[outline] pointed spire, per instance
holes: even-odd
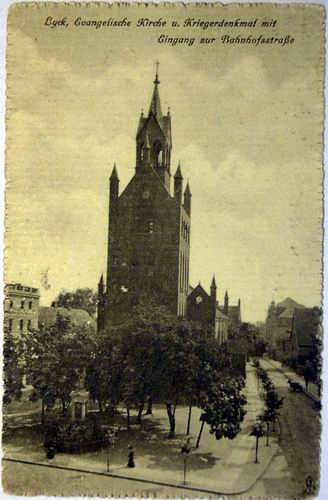
[[[104,281],[103,274],[102,272],[98,285],[98,294],[101,295],[104,293]]]
[[[210,296],[212,301],[216,304],[217,286],[216,287],[215,275],[213,275],[213,277],[210,289]]]
[[[113,202],[118,199],[119,193],[119,180],[116,167],[116,164],[114,164],[114,165],[111,176],[110,177],[110,198],[111,202]]]
[[[154,82],[155,85],[159,84],[160,82],[158,78],[158,70],[160,63],[158,60],[155,62],[156,68],[156,74]]]
[[[117,171],[116,167],[116,163],[114,163],[114,166],[110,177],[111,181],[112,179],[116,179],[119,180]]]
[[[176,172],[174,176],[174,179],[181,179],[182,181],[183,177],[181,171],[180,162],[180,160],[176,171]]]
[[[188,179],[187,184],[184,193],[184,202],[183,204],[184,208],[190,217],[191,213],[191,197],[192,197],[189,185],[189,181]]]
[[[183,179],[180,166],[180,161],[179,163],[176,172],[174,176],[174,196],[180,206],[182,202],[182,193],[183,183]]]
[[[187,183],[184,193],[185,196],[191,196],[189,197],[193,196],[191,194],[189,183],[189,181],[188,179]]]
[[[228,293],[226,290],[224,300],[224,305],[223,312],[226,316],[228,314],[229,310],[229,300]]]
[[[160,82],[158,76],[158,71],[159,61],[156,61],[156,74],[154,82],[154,89],[150,107],[149,111],[149,115],[152,111],[153,113],[157,119],[161,119],[162,117],[162,113],[160,99],[158,88],[158,86]]]
[[[239,297],[238,302],[238,306],[240,309],[241,303],[241,301]]]

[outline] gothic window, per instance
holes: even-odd
[[[20,331],[23,331],[24,324],[24,320],[22,318],[20,321]]]
[[[32,309],[33,301],[29,301],[29,309],[31,310]]]
[[[9,319],[9,331],[12,331],[13,325],[13,319]]]
[[[154,230],[154,221],[152,220],[151,219],[148,223],[148,232],[149,234],[153,234]]]
[[[142,143],[140,147],[140,159],[143,160],[144,160],[144,150],[143,148],[144,144]]]
[[[13,300],[10,300],[10,303],[9,306],[11,310],[13,307]]]
[[[24,298],[21,302],[21,309],[24,309],[25,305],[25,300]]]
[[[162,146],[159,142],[155,142],[153,146],[153,152],[154,166],[157,167],[162,166],[163,160],[163,155]]]
[[[32,329],[31,328],[31,320],[29,319],[27,323],[28,330]]]

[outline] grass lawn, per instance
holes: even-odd
[[[10,403],[3,406],[4,415],[9,415],[28,412],[41,410],[41,402],[39,401],[33,402],[29,400],[29,398],[32,392],[32,388],[28,388],[23,391],[22,396],[20,401],[13,401]]]

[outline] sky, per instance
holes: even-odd
[[[159,60],[160,93],[163,112],[170,106],[173,140],[171,168],[173,175],[179,160],[185,181],[189,179],[192,195],[190,279],[193,286],[200,282],[208,291],[213,274],[216,279],[220,304],[227,288],[232,305],[241,299],[243,321],[264,320],[270,300],[280,301],[289,296],[308,307],[321,303],[322,190],[323,76],[323,10],[318,6],[263,6],[231,5],[210,7],[177,5],[173,7],[84,7],[40,6],[14,6],[9,14],[7,64],[6,227],[5,281],[40,287],[41,304],[48,305],[63,288],[71,290],[84,285],[95,289],[101,273],[106,270],[108,203],[108,179],[115,161],[122,191],[135,172],[135,137],[141,108],[148,112],[153,86],[155,60]],[[274,29],[239,29],[185,30],[178,28],[85,28],[74,26],[76,17],[87,19],[129,18],[134,22],[144,16],[153,19],[164,18],[182,23],[188,17],[210,20],[251,19],[278,19]],[[289,46],[221,44],[223,34],[236,35],[294,36],[295,42]],[[160,44],[156,41],[161,34],[197,38],[193,46]],[[68,26],[51,28],[44,25],[48,16],[57,19],[67,18]],[[217,38],[212,45],[198,44],[201,36]]]

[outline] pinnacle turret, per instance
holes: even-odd
[[[113,178],[113,180],[117,179],[119,181],[118,175],[116,167],[116,163],[114,163],[114,166],[110,177],[111,181]]]
[[[179,162],[176,172],[174,176],[174,179],[180,179],[182,180],[183,178],[181,170],[180,162]]]
[[[188,180],[184,193],[184,201],[183,206],[184,208],[190,217],[191,211],[191,197],[192,197],[189,185],[189,181]]]
[[[180,162],[179,163],[176,172],[174,176],[174,197],[178,202],[180,206],[182,202],[182,185],[183,179],[181,171]]]
[[[111,202],[117,200],[119,193],[119,179],[116,167],[116,164],[114,164],[114,165],[111,176],[110,177],[110,198]]]

